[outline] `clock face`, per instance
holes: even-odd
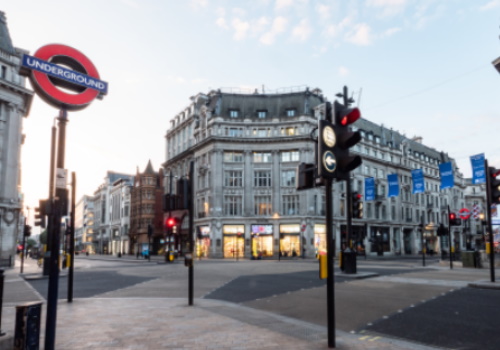
[[[11,211],[6,211],[4,215],[4,220],[8,223],[12,223],[12,222],[14,218],[14,213]]]

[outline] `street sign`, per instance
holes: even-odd
[[[459,215],[461,219],[465,220],[469,219],[471,214],[469,209],[467,208],[463,208],[459,210]]]
[[[330,151],[325,151],[322,157],[323,161],[323,165],[324,169],[330,173],[334,173],[336,169],[336,160],[334,154]]]

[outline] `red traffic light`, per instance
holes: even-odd
[[[363,199],[362,198],[362,195],[360,194],[356,194],[356,198],[359,200]]]
[[[172,217],[169,218],[168,217],[165,223],[166,227],[171,228],[173,228],[177,223],[177,222],[176,218]]]
[[[343,126],[349,125],[357,121],[361,117],[361,113],[359,109],[355,107],[353,108],[349,108],[343,105],[336,101],[335,101],[334,105],[335,115],[335,124]]]
[[[449,220],[455,220],[456,218],[456,214],[454,213],[450,213],[449,216]]]

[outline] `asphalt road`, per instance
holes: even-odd
[[[355,279],[341,275],[337,269],[335,277],[335,328],[345,331],[362,334],[384,335],[438,347],[456,349],[499,349],[500,332],[495,332],[495,325],[500,324],[500,291],[466,288],[468,282],[488,278],[488,271],[484,269],[450,269],[442,267],[422,267],[419,260],[361,260],[358,265],[358,272],[373,272],[380,276],[364,279]],[[206,298],[223,300],[321,325],[326,327],[326,281],[318,279],[318,264],[312,260],[274,261],[209,261],[195,261],[194,298]],[[122,298],[155,298],[162,297],[187,298],[187,269],[180,260],[173,264],[159,264],[152,262],[99,261],[80,257],[76,262],[74,292],[75,298],[101,297]],[[47,293],[47,279],[29,281],[44,297]],[[59,284],[59,299],[66,298],[67,277],[61,277]]]

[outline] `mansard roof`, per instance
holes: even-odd
[[[15,50],[12,44],[7,25],[5,13],[1,11],[0,12],[0,50],[4,51],[9,54],[13,55],[15,54]]]

